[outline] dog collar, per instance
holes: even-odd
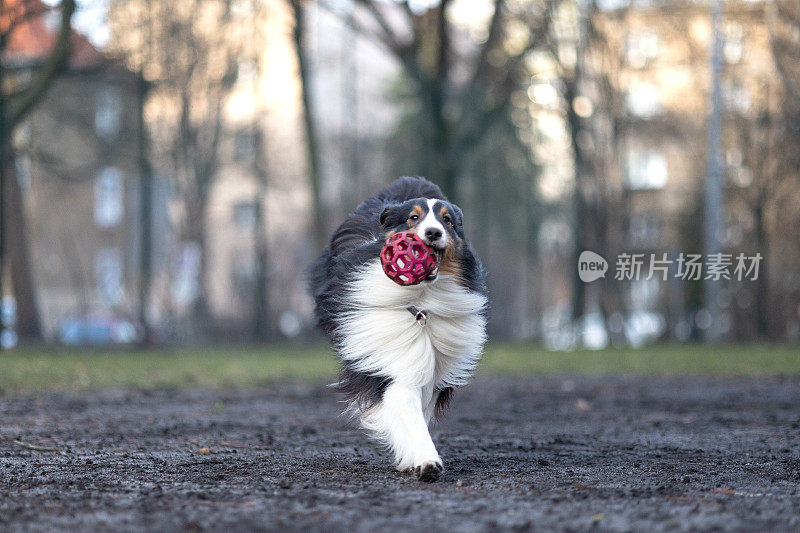
[[[427,311],[420,310],[416,307],[412,305],[406,308],[414,317],[418,324],[423,327],[427,324]]]

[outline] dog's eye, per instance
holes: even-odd
[[[443,215],[443,220],[446,224],[451,225],[452,225],[452,221],[450,216],[449,215],[445,215],[444,217]]]
[[[417,221],[419,219],[419,215],[414,214],[409,217],[409,220],[413,221]]]

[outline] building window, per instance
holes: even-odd
[[[753,184],[753,171],[748,167],[743,165],[738,167],[728,169],[728,180],[735,185],[742,188],[746,188]]]
[[[648,214],[633,214],[630,219],[628,231],[630,244],[635,247],[642,248],[652,248],[657,246],[660,230],[659,218]]]
[[[234,158],[238,163],[245,164],[252,162],[255,154],[255,137],[252,131],[248,130],[240,130],[235,133],[234,142]]]
[[[630,87],[627,94],[626,103],[628,110],[632,115],[643,118],[653,117],[660,112],[661,106],[657,87],[651,83],[647,82],[635,82]]]
[[[237,67],[237,76],[236,80],[238,84],[244,87],[251,87],[256,84],[258,77],[258,70],[256,60],[243,60],[238,62]]]
[[[598,8],[602,11],[611,11],[630,6],[631,0],[597,0],[597,4]]]
[[[733,64],[739,63],[741,61],[743,54],[743,28],[741,24],[737,22],[730,22],[725,26],[724,35],[724,53],[725,59],[728,63]]]
[[[628,34],[626,45],[626,54],[629,65],[634,68],[643,68],[658,57],[660,43],[658,35],[651,31],[646,30]]]
[[[252,15],[255,11],[254,0],[232,0],[230,8],[232,14],[239,17],[243,17]]]
[[[17,156],[14,160],[18,184],[20,188],[24,193],[30,190],[32,182],[32,163],[30,155],[26,153]]]
[[[658,306],[661,282],[657,277],[649,279],[642,279],[632,280],[630,284],[630,301],[632,310],[638,311],[656,309]]]
[[[112,88],[108,88],[100,91],[97,95],[95,109],[95,128],[99,136],[106,140],[113,140],[119,132],[121,123],[121,97],[118,91]]]
[[[51,8],[45,12],[43,19],[45,27],[49,32],[57,32],[60,28],[61,15],[59,11]]]
[[[746,113],[749,109],[751,104],[751,100],[749,92],[738,82],[723,82],[722,91],[723,100],[726,109],[735,113],[742,114]]]
[[[258,207],[256,202],[248,201],[246,202],[239,202],[234,207],[234,222],[237,228],[244,231],[252,231],[256,227],[257,211]]]
[[[18,185],[23,192],[29,191],[32,185],[32,158],[33,148],[31,136],[31,126],[29,121],[25,120],[13,132],[12,144],[17,154],[14,160],[15,167]]]
[[[738,168],[742,166],[743,162],[743,154],[738,148],[734,147],[729,149],[725,153],[725,157],[726,163],[729,168]]]
[[[95,258],[95,286],[99,297],[102,302],[107,305],[114,305],[119,303],[123,297],[123,274],[122,259],[120,251],[114,248],[103,248],[98,251]]]
[[[95,179],[94,188],[94,218],[97,225],[102,228],[109,228],[117,226],[123,218],[124,180],[121,171],[115,167],[105,167],[98,174]]]
[[[174,280],[171,287],[171,295],[173,300],[181,309],[185,309],[196,300],[200,289],[200,271],[202,259],[202,251],[200,246],[197,242],[189,241],[179,243],[177,262],[175,268]]]
[[[666,158],[663,153],[657,150],[650,150],[630,149],[628,153],[627,169],[628,171],[628,187],[632,190],[644,190],[661,189],[666,185],[668,176]]]
[[[232,288],[236,298],[240,301],[247,301],[253,298],[254,292],[254,284],[256,277],[256,269],[253,254],[241,251],[236,253],[233,261],[231,273]]]

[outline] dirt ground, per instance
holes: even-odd
[[[448,418],[433,431],[446,467],[440,482],[428,485],[392,470],[385,455],[337,416],[338,405],[332,393],[321,385],[282,384],[251,391],[123,391],[0,398],[0,530],[239,531],[273,529],[371,531],[378,530],[474,531],[495,529],[618,530],[800,530],[800,377],[752,378],[535,377],[505,378],[483,376],[457,394]]]

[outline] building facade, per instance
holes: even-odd
[[[75,341],[84,336],[90,324],[94,323],[98,342],[134,340],[136,333],[134,327],[138,303],[139,263],[138,239],[139,135],[138,127],[140,107],[138,77],[101,53],[82,35],[73,32],[67,69],[58,77],[41,102],[14,131],[13,142],[16,176],[24,197],[28,240],[38,305],[45,334],[48,338]],[[15,27],[2,57],[7,82],[21,89],[27,84],[54,42],[57,29],[51,26],[46,12]]]
[[[592,161],[591,179],[596,201],[604,213],[602,231],[594,233],[593,244],[613,260],[622,252],[644,254],[646,267],[651,258],[676,260],[682,253],[703,253],[705,179],[708,171],[707,143],[712,90],[711,55],[714,37],[709,3],[671,1],[599,9],[589,22],[593,33],[586,50],[584,92],[592,104],[584,119]],[[766,129],[778,128],[785,95],[776,69],[770,42],[769,2],[753,1],[725,1],[722,28],[722,126],[724,227],[720,236],[724,254],[765,255],[760,279],[747,282],[721,280],[719,328],[727,338],[752,338],[765,305],[793,308],[781,295],[798,294],[798,282],[776,274],[791,271],[791,265],[770,251],[765,234],[782,241],[776,204],[767,199],[772,188],[788,179],[786,172],[764,163],[764,154],[771,153],[773,164],[788,157],[767,140]],[[697,337],[709,326],[703,314],[702,281],[681,279],[676,266],[666,280],[647,275],[604,288],[619,291],[625,298],[620,307],[628,313],[655,313],[661,325],[659,335],[681,340]],[[775,336],[786,336],[787,321],[780,320],[769,326]],[[600,307],[609,304],[596,294]]]

